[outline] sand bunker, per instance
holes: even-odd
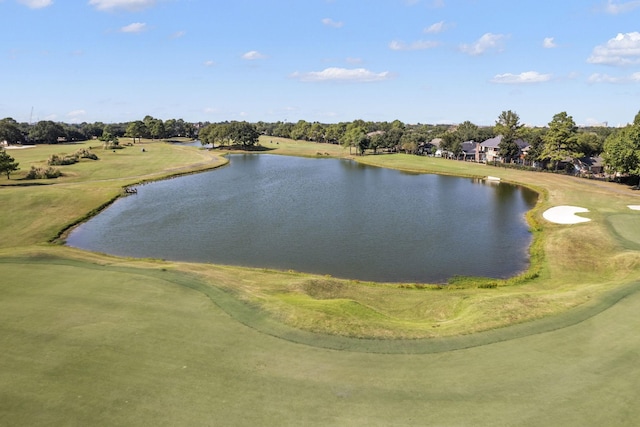
[[[640,205],[628,205],[628,209],[629,208],[633,210],[640,210]]]
[[[574,224],[579,223],[586,222],[590,221],[590,219],[577,216],[576,213],[580,213],[589,212],[588,209],[579,207],[571,206],[558,206],[549,209],[543,213],[543,217],[548,221],[560,224]]]
[[[24,149],[33,148],[36,146],[34,145],[28,145],[26,146],[5,146],[4,148],[8,150],[19,149]]]

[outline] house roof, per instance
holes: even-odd
[[[468,141],[466,141],[462,143],[462,151],[466,154],[475,154],[479,145],[479,144],[472,140]]]
[[[604,166],[604,160],[601,156],[598,156],[594,157],[584,157],[579,159],[580,162],[585,165],[592,167],[600,167]]]
[[[503,138],[502,134],[495,137],[489,139],[479,144],[483,147],[492,148],[493,148],[497,149],[499,145]],[[515,142],[521,150],[529,146],[529,144],[523,140],[519,138],[515,140]]]

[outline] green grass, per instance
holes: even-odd
[[[125,259],[89,253],[48,243],[67,227],[122,193],[122,186],[224,164],[216,152],[145,141],[146,153],[133,146],[115,153],[97,151],[100,161],[61,167],[66,176],[46,183],[21,179],[32,164],[42,164],[51,153],[63,154],[66,146],[46,146],[11,152],[23,170],[0,184],[0,425],[582,425],[632,425],[640,414],[634,399],[640,376],[636,367],[639,348],[640,270],[638,217],[627,205],[638,204],[638,192],[613,184],[415,156],[383,155],[356,157],[358,161],[382,167],[479,177],[490,175],[537,189],[544,196],[528,218],[536,233],[533,269],[519,278],[497,282],[479,278],[457,278],[447,287],[418,284],[364,283],[298,273],[152,260]],[[275,154],[350,157],[343,147],[282,140],[266,141],[260,143]],[[590,222],[569,227],[546,223],[541,216],[545,208],[568,203],[588,208]]]
[[[191,276],[155,268],[133,268],[42,256],[2,261],[3,280],[0,289],[0,336],[3,350],[0,354],[0,422],[4,425],[494,425],[631,425],[640,414],[634,398],[640,376],[636,368],[640,321],[635,314],[640,306],[640,293],[629,289],[604,305],[612,307],[545,324],[534,322],[517,328],[483,334],[446,340],[372,341],[309,334],[288,329],[249,309],[238,319],[219,307],[239,303],[228,295],[201,292],[210,287]],[[397,354],[371,353],[377,349]]]

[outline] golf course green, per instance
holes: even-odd
[[[123,194],[123,188],[145,182],[216,167],[227,161],[219,152],[143,139],[144,153],[137,144],[115,152],[92,148],[99,158],[61,167],[64,176],[54,180],[31,181],[23,179],[31,165],[42,166],[50,155],[76,151],[77,146],[44,146],[10,151],[22,168],[0,187],[0,425],[254,425],[267,426],[300,425],[428,425],[617,426],[634,425],[640,414],[634,398],[640,382],[640,317],[640,212],[628,207],[640,204],[640,193],[618,184],[545,173],[519,171],[464,162],[398,154],[356,157],[361,163],[416,172],[478,177],[492,176],[535,189],[542,197],[527,218],[534,234],[530,269],[511,279],[457,278],[447,284],[366,283],[295,272],[117,257],[85,252],[62,245],[65,232]],[[271,138],[260,143],[273,154],[317,156],[317,144]],[[568,225],[548,222],[541,216],[548,208],[567,205],[585,208],[589,222]],[[323,156],[350,157],[340,146],[322,145]]]

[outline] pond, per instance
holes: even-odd
[[[504,278],[514,275],[528,268],[528,247],[532,239],[523,215],[536,204],[537,194],[528,189],[508,184],[441,175],[404,173],[399,171],[366,166],[348,160],[303,158],[261,154],[231,155],[229,165],[214,170],[139,186],[137,194],[119,200],[94,218],[75,229],[66,240],[68,245],[92,251],[132,257],[143,257],[301,271],[345,278],[386,282],[441,283],[456,275]]]

